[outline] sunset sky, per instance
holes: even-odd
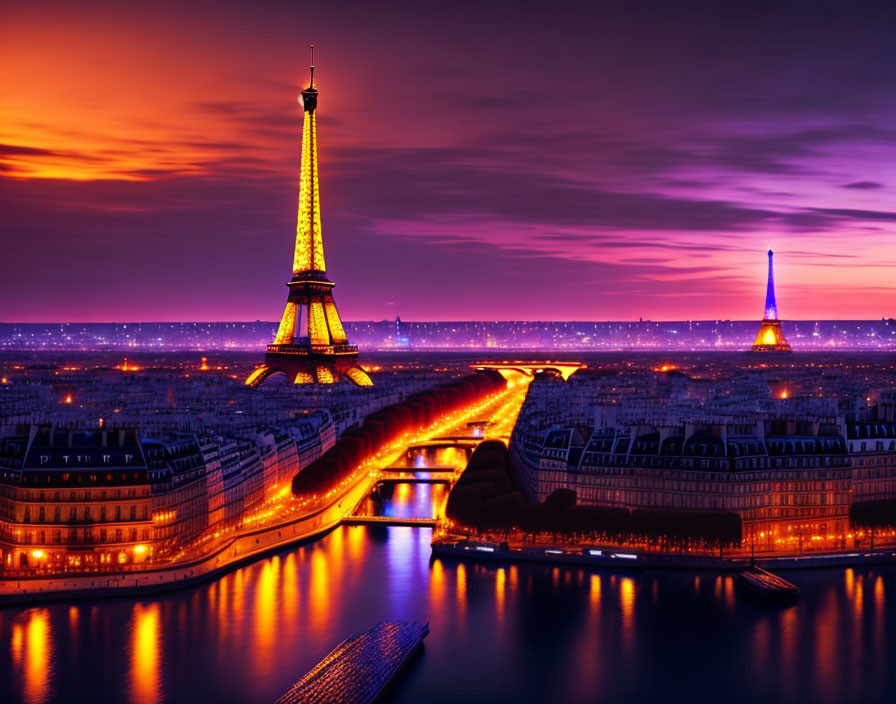
[[[765,293],[766,249],[775,249],[779,312],[783,318],[879,318],[896,312],[896,10],[850,3],[780,3],[512,2],[65,2],[0,0],[0,228],[5,264],[0,282],[0,321],[274,320],[281,314],[291,269],[297,199],[301,108],[296,98],[308,75],[308,44],[316,46],[322,209],[328,269],[342,318],[571,320],[759,318]]]

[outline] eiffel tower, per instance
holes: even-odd
[[[289,291],[287,303],[274,342],[268,345],[264,363],[256,367],[244,383],[251,386],[258,385],[274,374],[283,373],[295,384],[333,384],[344,378],[359,386],[373,386],[370,378],[357,362],[357,346],[349,344],[332,295],[333,282],[326,277],[319,199],[316,114],[318,91],[314,83],[314,65],[312,49],[310,86],[302,91],[304,110],[298,219],[292,278],[287,284]]]
[[[764,316],[754,343],[750,350],[757,352],[792,352],[791,347],[785,338],[778,316],[774,287],[773,270],[773,250],[768,250],[768,282]]]

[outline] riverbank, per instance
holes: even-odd
[[[317,539],[347,520],[379,479],[379,471],[384,467],[392,467],[404,453],[404,445],[386,448],[374,471],[364,473],[333,498],[329,505],[295,518],[273,525],[241,532],[224,544],[205,555],[136,572],[94,574],[15,577],[0,577],[0,607],[65,599],[100,598],[111,596],[129,596],[173,590],[210,580],[228,571],[288,546]],[[468,419],[489,411],[504,411],[508,398],[525,391],[517,387],[511,387],[463,410],[442,418],[416,436],[403,439],[411,443],[425,441],[441,433],[463,428]],[[404,524],[431,526],[431,518],[424,521],[409,521]]]
[[[432,543],[432,554],[436,556],[478,561],[513,563],[529,562],[631,570],[662,568],[667,569],[710,569],[720,571],[741,571],[752,562],[750,557],[739,555],[735,557],[655,552],[608,546],[581,547],[557,546],[517,547],[503,543],[475,541],[452,538],[435,538]],[[761,556],[755,558],[755,564],[770,569],[798,569],[896,564],[896,549],[890,547],[886,549],[791,556]]]
[[[315,540],[341,524],[344,517],[351,514],[377,480],[368,472],[349,486],[327,506],[286,522],[238,534],[225,544],[203,557],[140,572],[80,575],[76,576],[42,576],[0,580],[0,607],[65,599],[101,598],[112,596],[128,596],[174,590],[207,581],[267,554],[295,544]]]

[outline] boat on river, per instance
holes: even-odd
[[[276,704],[371,704],[379,699],[385,689],[398,673],[422,647],[423,640],[429,632],[428,624],[393,622],[383,622],[366,632],[349,638],[341,643],[279,699]]]
[[[791,601],[799,597],[800,591],[797,586],[783,578],[755,565],[754,564],[737,575],[735,579],[737,585],[749,592],[758,596],[782,602]]]

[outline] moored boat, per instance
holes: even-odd
[[[738,585],[752,593],[764,597],[780,601],[789,601],[794,599],[801,593],[797,586],[781,577],[754,565],[736,575],[735,581]]]

